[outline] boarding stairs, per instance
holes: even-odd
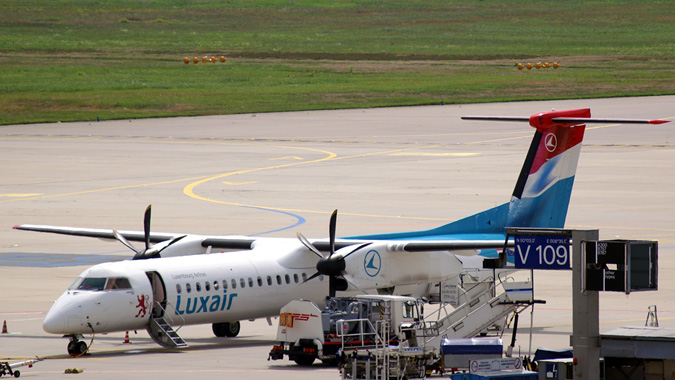
[[[186,342],[182,339],[172,327],[165,321],[163,317],[156,317],[151,319],[147,327],[147,331],[154,342],[164,347],[170,348],[185,347],[187,346]]]
[[[453,310],[448,311],[445,304],[425,318],[424,324],[417,328],[416,335],[419,344],[425,348],[440,349],[442,339],[465,338],[470,338],[478,335],[518,309],[527,307],[532,303],[521,300],[511,300],[506,290],[496,295],[497,286],[493,281],[477,283],[463,294],[463,302]]]
[[[163,307],[159,303],[155,303],[155,307],[162,311],[160,316],[153,316],[150,321],[146,329],[154,342],[164,347],[173,348],[186,347],[187,344],[163,317],[167,315]]]

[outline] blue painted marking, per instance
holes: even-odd
[[[294,228],[303,224],[306,222],[306,219],[299,215],[284,211],[258,207],[246,207],[264,211],[274,212],[290,216],[297,219],[297,222],[291,225],[277,229],[258,233],[249,235],[250,236],[258,236],[278,232],[283,231]]]

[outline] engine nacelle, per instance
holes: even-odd
[[[414,252],[408,252],[403,249],[404,243],[374,243],[363,247],[352,253],[346,258],[346,266],[345,271],[349,280],[355,282],[360,288],[383,288],[402,285],[435,282],[441,281],[458,276],[462,269],[462,264],[453,253],[446,251]],[[345,255],[353,250],[353,246],[340,249],[335,253]]]

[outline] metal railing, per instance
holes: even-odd
[[[166,301],[167,306],[171,306],[173,308],[174,314],[179,316],[182,321],[176,322],[172,316],[172,314],[168,312],[168,308],[163,307],[160,302],[154,300],[154,304],[160,308],[163,312],[162,317],[168,322],[170,326],[179,326],[173,330],[178,332],[185,324],[185,320],[183,316],[177,313],[175,313],[176,309],[174,305],[170,301]]]

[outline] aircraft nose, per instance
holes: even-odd
[[[73,295],[66,291],[63,295],[56,300],[48,312],[43,322],[43,330],[46,332],[56,334],[65,334],[70,333],[68,330],[69,319],[77,315],[78,307],[78,303],[73,300]]]
[[[47,313],[47,314],[43,322],[43,330],[49,333],[56,334],[65,333],[67,325],[67,319],[66,315],[62,312],[53,308]]]

